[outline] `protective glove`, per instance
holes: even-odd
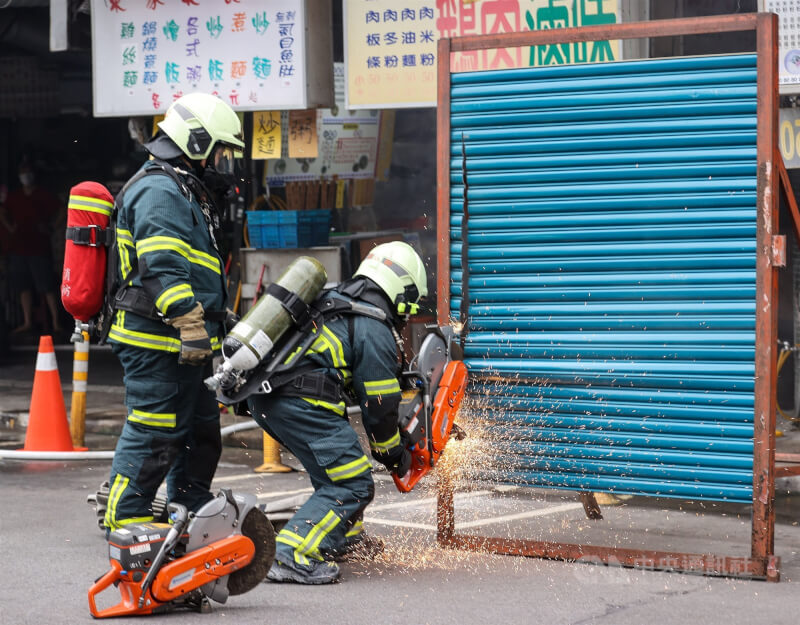
[[[168,320],[167,324],[178,329],[181,343],[181,348],[179,359],[179,364],[201,365],[212,356],[211,342],[205,326],[204,317],[204,310],[201,303],[197,302],[195,307],[188,313]]]
[[[235,313],[234,311],[227,307],[224,322],[224,327],[227,334],[233,329],[240,319],[240,316]]]
[[[381,452],[373,450],[371,453],[374,459],[381,463],[393,474],[401,478],[408,472],[411,467],[412,457],[410,451],[402,444],[396,446],[385,452]]]

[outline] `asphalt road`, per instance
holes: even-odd
[[[300,625],[548,624],[642,624],[656,619],[659,625],[693,622],[797,624],[794,608],[800,589],[800,488],[779,488],[775,545],[781,560],[781,583],[717,578],[446,550],[436,547],[434,480],[428,479],[410,494],[400,495],[385,474],[378,474],[376,498],[364,519],[369,531],[386,539],[387,551],[376,563],[343,565],[342,583],[317,587],[265,583],[204,615],[182,612],[143,618],[152,623],[216,623]],[[95,579],[108,569],[107,548],[86,498],[108,475],[110,462],[30,463],[0,461],[0,625],[90,623],[86,592]],[[588,521],[575,494],[477,483],[462,485],[456,497],[456,529],[479,535],[738,556],[749,554],[750,506],[633,498],[615,506],[603,506],[603,521]],[[94,350],[91,355],[87,421],[91,449],[111,449],[123,418],[121,370],[109,350]],[[263,503],[308,492],[309,482],[304,472],[258,475],[251,470],[261,462],[259,433],[251,452],[226,446],[215,486],[256,493]],[[28,410],[35,354],[35,348],[16,352],[0,364],[0,412],[14,414]],[[69,401],[71,350],[66,346],[56,351],[65,399]],[[4,431],[5,446],[19,446],[20,431]],[[113,588],[102,596],[101,607],[119,602]],[[297,465],[293,458],[284,454],[284,463]]]
[[[794,495],[781,497],[775,545],[782,558],[782,582],[774,585],[759,581],[726,579],[444,550],[435,547],[433,493],[424,487],[404,496],[398,493],[386,475],[378,475],[377,496],[365,519],[369,531],[385,538],[388,550],[377,563],[344,565],[341,583],[316,587],[265,583],[204,615],[182,612],[143,618],[152,623],[310,624],[450,624],[469,625],[533,623],[560,624],[606,623],[639,625],[657,619],[658,625],[687,622],[796,624],[794,605],[800,590],[800,528],[796,524],[800,503]],[[0,551],[4,564],[0,570],[0,623],[11,625],[90,622],[86,590],[108,567],[105,543],[86,498],[107,475],[109,462],[27,463],[0,461]],[[477,534],[507,536],[707,551],[729,555],[747,555],[749,535],[748,507],[699,506],[634,498],[619,506],[605,507],[603,521],[588,521],[575,497],[529,489],[505,489],[483,484],[458,494],[456,502],[457,523]],[[216,485],[256,493],[263,502],[304,491],[309,485],[305,473],[257,475],[250,470],[260,461],[260,454],[226,448]],[[118,594],[111,588],[100,603],[105,606],[118,602]]]

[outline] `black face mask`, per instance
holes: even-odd
[[[202,180],[204,184],[213,195],[224,197],[235,191],[236,185],[236,176],[233,174],[223,174],[217,171],[210,165],[203,170],[202,176]]]
[[[236,189],[236,183],[234,149],[223,144],[217,144],[209,155],[206,165],[202,173],[202,179],[207,188],[215,195],[224,197]]]

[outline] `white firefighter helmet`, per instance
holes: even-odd
[[[371,250],[359,266],[354,275],[367,277],[379,286],[393,304],[400,315],[413,315],[419,311],[419,300],[428,295],[426,270],[422,260],[415,250],[406,242],[394,241],[379,245]]]
[[[166,112],[165,118],[157,125],[187,157],[193,160],[201,160],[207,158],[218,143],[232,149],[234,158],[242,158],[244,143],[242,139],[242,129],[240,120],[231,107],[218,97],[205,93],[192,93],[182,96],[173,102]]]

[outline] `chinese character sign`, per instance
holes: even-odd
[[[305,108],[304,0],[92,0],[94,110],[95,116],[140,115],[163,113],[173,100],[186,93],[201,91],[216,94],[237,110],[259,111],[284,108]]]
[[[429,106],[436,101],[436,74],[435,59],[438,36],[436,32],[436,0],[345,0],[347,88],[347,108],[370,108],[375,103],[382,105],[393,103],[399,106]]]
[[[436,42],[441,38],[608,24],[618,22],[618,0],[473,0],[345,0],[345,50],[347,70],[347,103],[352,108],[418,106],[436,106]],[[620,42],[600,41],[505,49],[493,49],[454,53],[451,59],[452,70],[456,72],[619,60],[621,48]],[[417,24],[416,30],[410,26],[411,15]]]
[[[787,94],[800,93],[800,0],[759,0],[759,10],[776,13],[779,19],[778,36],[778,61],[780,94]]]
[[[282,142],[281,123],[281,116],[279,111],[261,111],[253,113],[253,134],[251,158],[255,160],[275,158],[279,157],[281,153]]]

